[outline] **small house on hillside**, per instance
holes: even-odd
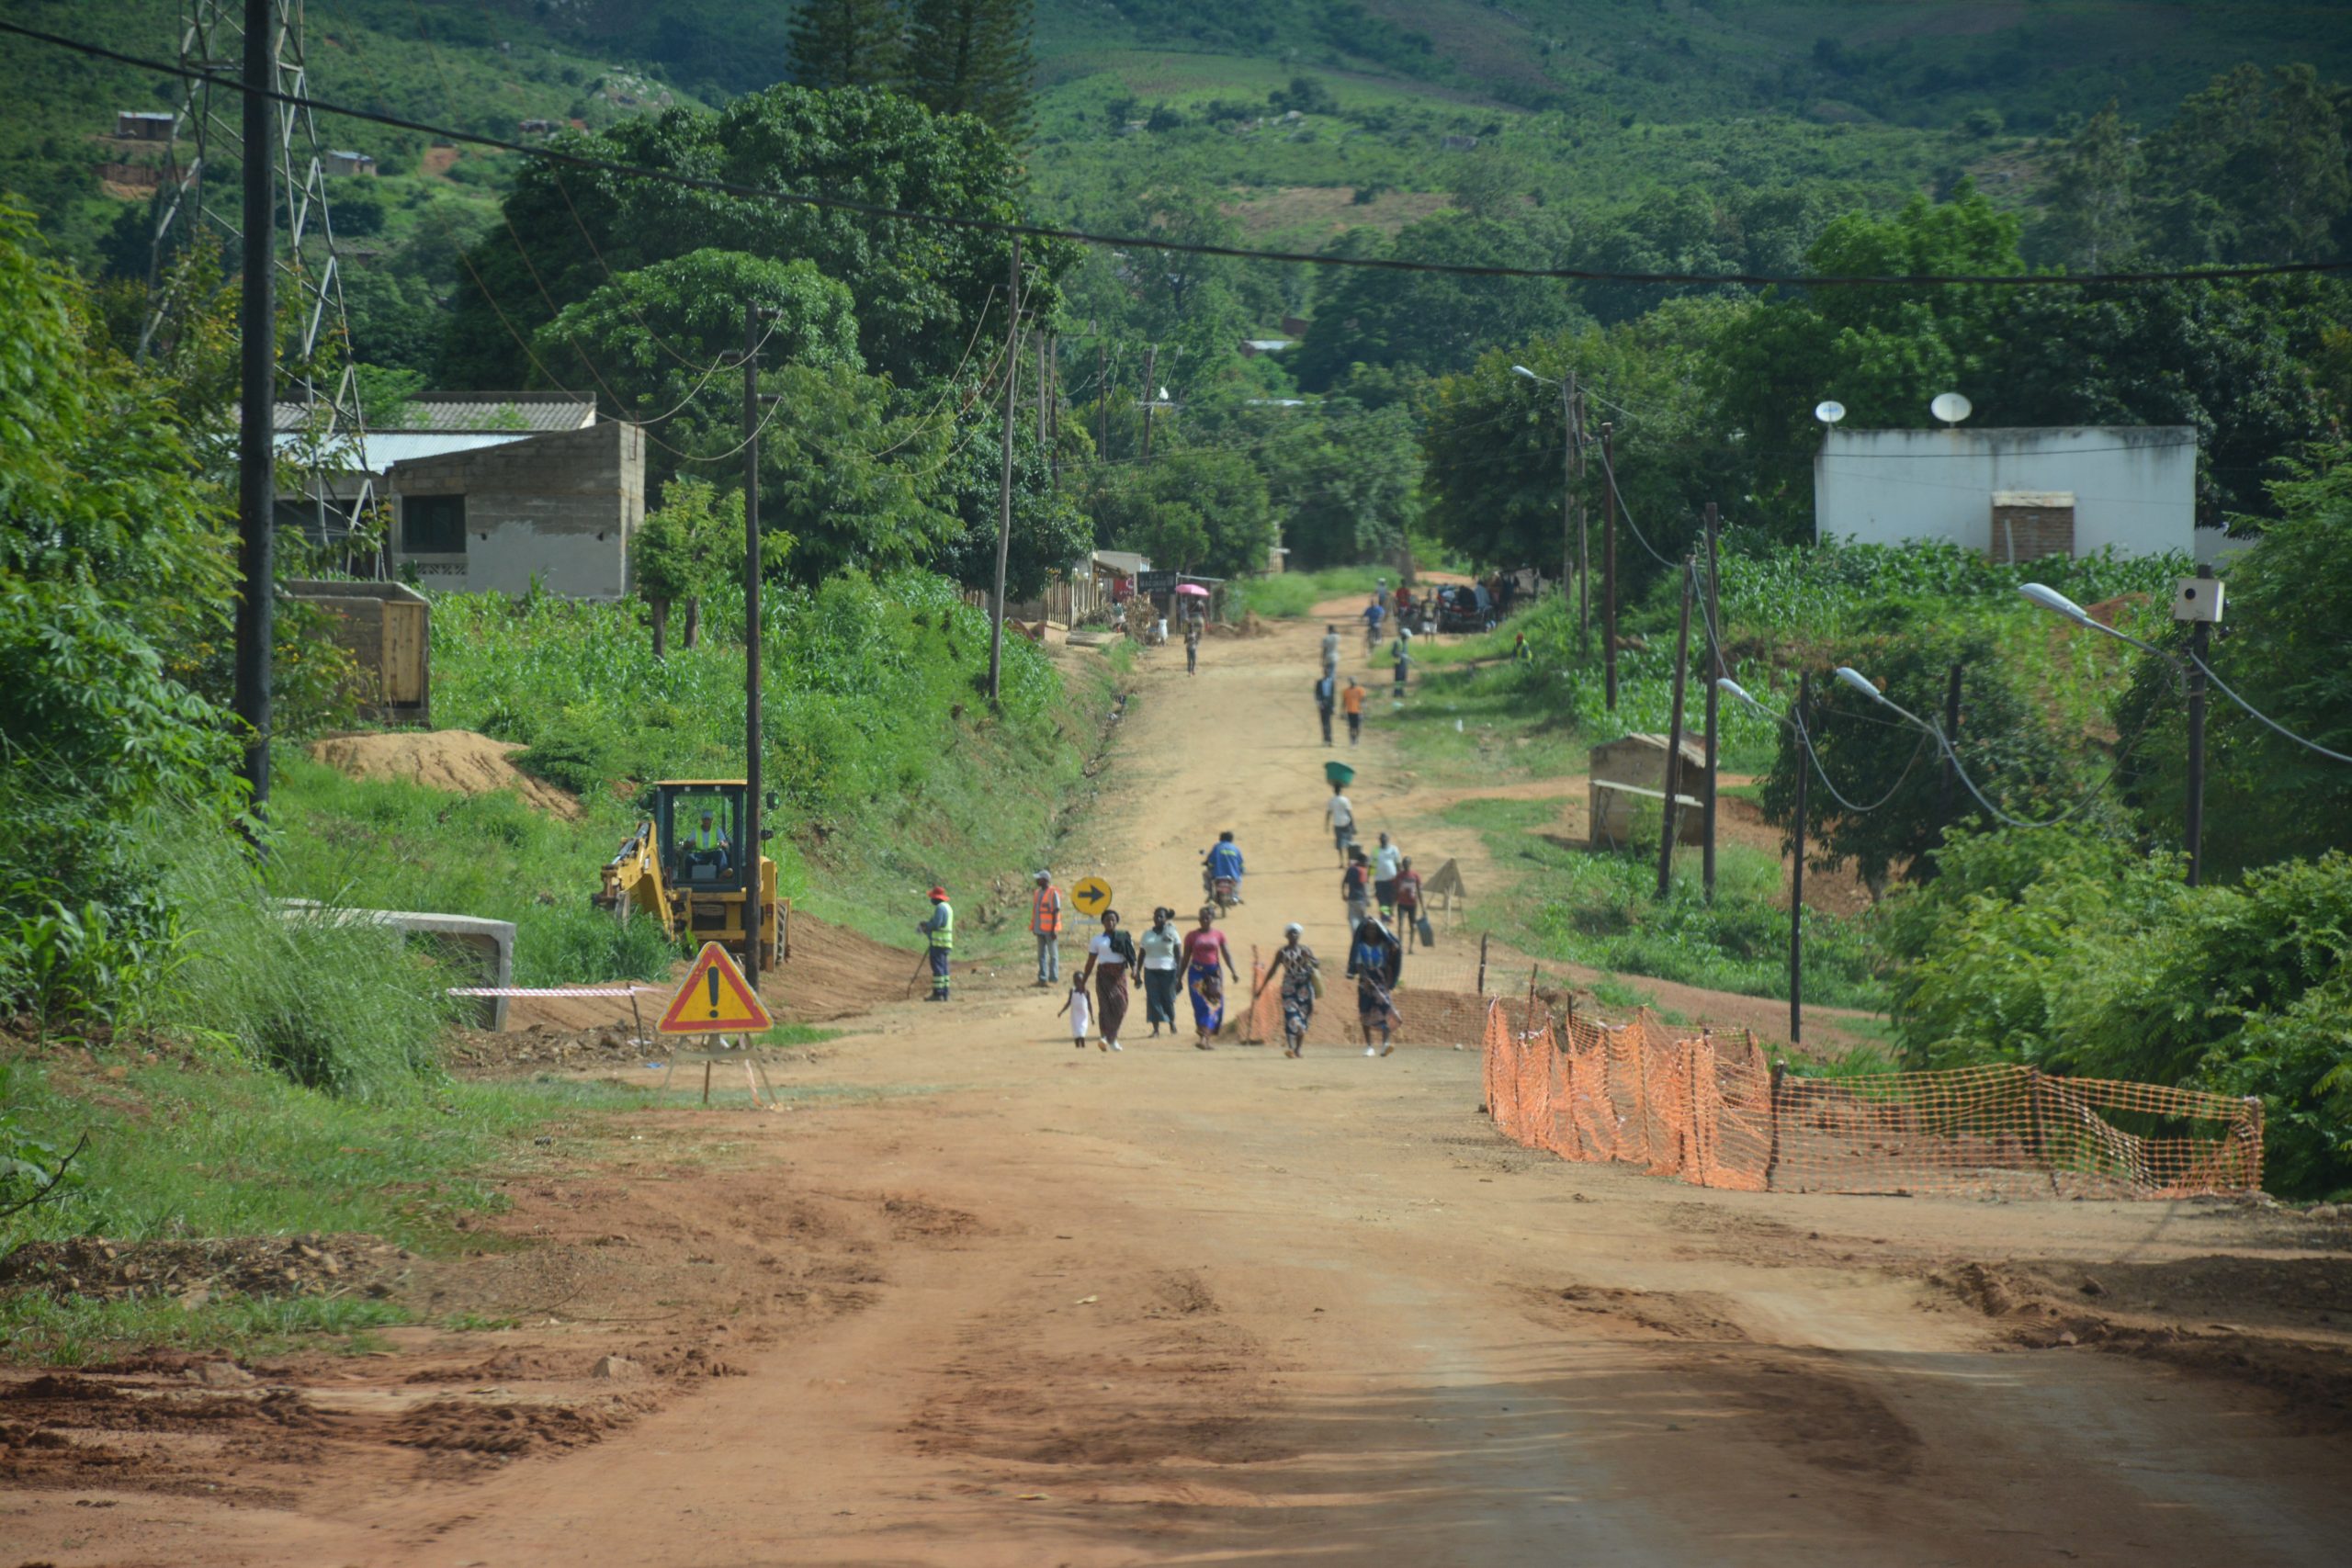
[[[522,594],[537,584],[550,592],[592,599],[617,599],[629,592],[628,547],[645,514],[646,436],[636,423],[608,421],[394,462],[386,476],[395,516],[389,552],[396,571],[413,571],[427,587]]]
[[[1663,799],[1668,740],[1662,734],[1636,733],[1591,748],[1589,756],[1589,842],[1594,849],[1617,848],[1632,843],[1636,818],[1657,813]],[[1678,798],[1677,841],[1700,842],[1704,838],[1701,813],[1707,783],[1703,744],[1686,734],[1681,742]]]
[[[2120,556],[2141,556],[2196,549],[2195,479],[2199,442],[2193,426],[2006,429],[1829,430],[1815,463],[1816,537],[1875,543],[1945,540],[2004,562],[2054,555],[2081,556],[2111,547]]]
[[[354,150],[331,150],[325,154],[324,164],[325,172],[331,175],[373,176],[378,173],[376,162],[372,155]]]
[[[113,136],[120,140],[167,141],[171,139],[176,117],[173,114],[162,112],[118,110]]]

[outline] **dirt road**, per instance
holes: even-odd
[[[789,1114],[665,1110],[621,1119],[599,1161],[560,1148],[502,1226],[571,1272],[509,1330],[403,1330],[393,1357],[260,1367],[254,1407],[280,1399],[277,1425],[141,1438],[136,1422],[90,1420],[71,1440],[120,1455],[69,1475],[0,1471],[0,1562],[448,1565],[1342,1563],[1347,1565],[2339,1562],[2352,1521],[2340,1388],[2272,1387],[2183,1370],[2168,1353],[2228,1310],[2234,1333],[2345,1349],[2345,1236],[2215,1205],[1962,1203],[1707,1192],[1617,1169],[1572,1166],[1501,1143],[1479,1113],[1476,1055],[1407,1048],[1389,1059],[1148,1042],[1137,1010],[1122,1056],[1071,1050],[1049,996],[1005,980],[944,1009],[904,1007],[777,1075],[814,1094]],[[1102,815],[1060,871],[1107,875],[1127,912],[1195,902],[1198,851],[1232,827],[1251,867],[1236,934],[1270,942],[1286,918],[1337,953],[1336,863],[1321,828],[1310,630],[1208,645],[1197,678],[1166,654],[1142,676]],[[2007,1296],[2028,1274],[2173,1329],[2143,1357],[2106,1354],[2055,1330],[2024,1348]],[[1368,827],[1419,821],[1374,730],[1354,796]],[[33,1408],[21,1382],[0,1393],[0,1427]],[[639,1364],[601,1381],[588,1364],[609,1352]]]

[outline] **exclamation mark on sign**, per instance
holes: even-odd
[[[719,994],[720,977],[715,966],[706,971],[707,985],[709,1000],[709,1018],[715,1020],[719,1016]]]

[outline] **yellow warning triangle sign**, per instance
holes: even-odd
[[[657,1032],[667,1034],[759,1032],[773,1027],[772,1018],[732,958],[718,942],[707,942],[662,1019],[657,1023]]]

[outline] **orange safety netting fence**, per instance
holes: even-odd
[[[1752,1036],[1673,1032],[1644,1010],[1622,1026],[1570,1016],[1561,1026],[1540,1006],[1513,1010],[1496,999],[1487,1005],[1483,1035],[1486,1102],[1498,1130],[1515,1141],[1578,1161],[1626,1163],[1698,1185],[1737,1190],[1912,1194],[2161,1198],[2258,1190],[2264,1122],[2260,1101],[2156,1085],[2060,1077],[2014,1064],[1827,1078],[1802,1077],[1769,1065]]]

